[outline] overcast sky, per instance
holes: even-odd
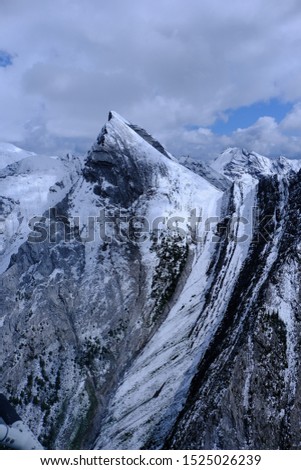
[[[16,143],[28,149],[46,153],[86,152],[107,119],[108,110],[113,109],[129,120],[142,126],[159,139],[176,155],[189,154],[198,158],[207,158],[230,146],[242,146],[266,155],[301,156],[301,0],[18,0],[17,0],[0,0],[0,140]]]

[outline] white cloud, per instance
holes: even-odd
[[[281,128],[285,131],[293,131],[301,133],[301,104],[300,102],[295,104],[291,112],[288,113],[281,123]]]
[[[176,141],[179,148],[182,154],[189,154],[195,158],[210,159],[227,147],[243,147],[255,151],[264,155],[275,157],[281,155],[285,155],[290,157],[301,158],[301,103],[297,103],[291,112],[287,114],[283,120],[278,124],[273,117],[267,116],[261,117],[252,125],[246,128],[240,128],[228,135],[217,135],[207,129],[200,128],[189,131],[185,131],[179,135]],[[174,134],[170,140],[168,134],[162,137],[168,146],[173,148],[176,137]]]
[[[219,137],[199,131],[195,134],[182,132],[186,124],[195,124],[204,129],[209,126],[228,109],[247,105],[274,97],[294,101],[301,100],[301,63],[299,59],[301,39],[301,3],[297,0],[282,2],[255,0],[248,2],[237,0],[189,0],[154,0],[150,2],[138,0],[113,0],[109,2],[70,0],[0,0],[0,47],[14,56],[14,66],[0,70],[0,140],[18,141],[35,149],[66,151],[67,146],[80,148],[95,137],[111,109],[115,109],[129,119],[143,126],[172,145],[174,151],[208,154],[230,141],[257,143],[267,149],[272,147],[268,140],[272,135],[282,148],[297,149],[297,142],[288,142],[294,128],[290,123],[294,118],[297,123],[297,107],[292,116],[275,128],[272,122],[260,121],[247,130],[239,131],[231,136]],[[39,126],[39,138],[32,128]]]

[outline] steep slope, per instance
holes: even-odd
[[[22,207],[26,223],[29,207],[34,207],[42,217],[32,229],[29,240],[20,245],[8,264],[4,262],[0,285],[1,307],[1,372],[5,386],[4,391],[17,406],[21,414],[47,447],[70,448],[90,447],[109,405],[109,399],[126,370],[166,318],[177,287],[181,290],[181,278],[185,277],[194,256],[194,251],[187,242],[197,235],[189,226],[189,218],[194,211],[205,218],[219,213],[223,194],[203,179],[184,168],[133,129],[117,113],[110,113],[109,119],[88,155],[80,173],[76,170],[77,177],[50,211],[48,197],[40,189],[52,187],[57,177],[48,172],[47,177],[31,194],[31,200]],[[26,179],[33,175],[36,182],[43,160],[24,160],[24,166],[4,168],[3,179],[15,178],[14,186],[22,192]],[[52,161],[55,169],[58,162]]]
[[[208,218],[206,227],[194,250],[194,257],[191,263],[191,273],[187,272],[183,281],[183,285],[168,316],[159,329],[129,369],[110,404],[108,415],[102,426],[101,434],[95,445],[99,448],[120,448],[161,447],[178,414],[185,403],[188,391],[199,361],[204,354],[222,320],[225,306],[231,295],[233,284],[240,270],[250,242],[251,224],[244,224],[244,218],[250,220],[250,211],[252,207],[255,193],[250,178],[235,185],[224,196],[219,218]],[[233,216],[234,224],[230,222],[229,215]],[[237,243],[237,239],[242,239],[242,244]]]
[[[201,176],[217,188],[223,191],[229,190],[232,184],[232,181],[221,172],[219,172],[213,169],[212,166],[207,163],[201,161],[195,160],[188,156],[186,157],[181,157],[179,160],[180,163],[191,170],[195,173]]]
[[[298,339],[300,332],[300,218],[298,206],[301,172],[293,172],[301,163],[287,160],[283,168],[279,168],[279,160],[275,162],[257,156],[249,159],[243,171],[258,176],[256,203],[256,216],[252,240],[244,263],[235,283],[229,303],[225,302],[223,320],[205,353],[199,362],[185,405],[178,416],[177,421],[165,442],[165,448],[185,449],[189,448],[254,449],[299,449],[301,445],[298,430],[301,409],[300,394],[300,345]],[[219,165],[227,175],[238,181],[246,176],[240,176],[242,167],[237,150],[229,151],[219,158],[214,166]]]

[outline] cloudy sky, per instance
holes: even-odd
[[[177,155],[189,154],[198,158],[207,158],[230,146],[241,146],[271,156],[282,155],[301,157],[301,4],[299,0],[66,0],[0,0],[0,141],[13,142],[27,149],[51,154],[69,151],[86,152],[107,118],[108,111],[112,109],[131,121],[143,126]]]

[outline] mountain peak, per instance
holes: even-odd
[[[141,127],[128,121],[115,111],[110,111],[108,115],[108,120],[103,127],[91,149],[88,153],[88,160],[92,159],[99,162],[104,158],[107,163],[108,154],[117,152],[119,157],[126,156],[130,156],[135,157],[144,155],[148,157],[158,158],[157,152],[159,152],[169,159],[174,159],[157,140],[152,137],[147,131]],[[133,155],[131,155],[134,148],[136,149]]]
[[[6,166],[19,161],[30,156],[36,155],[32,152],[27,151],[20,148],[12,144],[8,143],[0,142],[0,169],[6,167]]]
[[[0,171],[0,336],[1,390],[18,405],[18,410],[39,434],[45,448],[57,449],[80,448],[111,449],[226,449],[301,448],[299,436],[300,400],[300,241],[301,225],[300,208],[301,174],[291,174],[292,169],[300,167],[301,161],[273,160],[243,149],[227,149],[213,164],[217,172],[205,163],[186,158],[176,161],[150,134],[111,111],[108,120],[87,156],[84,169],[80,160],[33,156],[21,160]],[[7,433],[9,424],[3,417],[0,433]],[[16,448],[17,440],[8,442]]]
[[[84,172],[85,178],[94,184],[94,193],[117,203],[130,204],[140,196],[146,188],[150,187],[160,174],[164,174],[168,160],[176,161],[173,156],[167,152],[161,144],[142,128],[128,121],[114,111],[109,111],[108,120],[102,129],[91,149],[87,155]]]
[[[243,148],[235,148],[229,148],[227,149],[217,157],[211,165],[215,170],[226,174],[229,176],[239,176],[243,173],[249,173],[254,174],[255,177],[261,174],[271,173],[271,167],[272,163],[270,159],[259,154],[255,152],[251,152]]]
[[[282,156],[277,159],[271,159],[253,151],[249,151],[244,148],[228,148],[222,153],[211,163],[211,167],[218,172],[222,173],[231,178],[240,177],[244,174],[248,174],[256,178],[258,178],[275,174],[285,174],[291,171],[297,172],[301,167],[301,160],[291,160]]]
[[[114,119],[118,120],[128,125],[130,124],[129,121],[128,121],[115,111],[111,110],[108,115],[108,121],[112,121],[110,120]]]

